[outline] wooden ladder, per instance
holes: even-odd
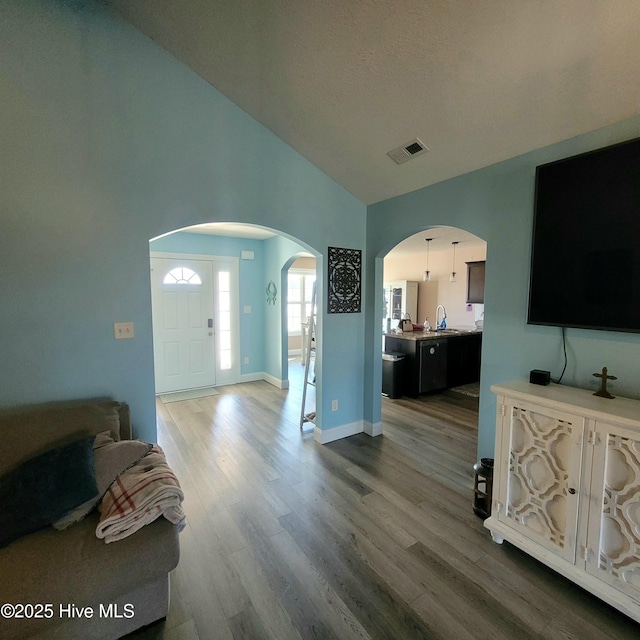
[[[305,423],[309,422],[315,424],[316,411],[305,413],[306,407],[307,387],[310,385],[315,387],[315,356],[313,359],[314,363],[313,372],[313,380],[309,381],[309,374],[312,351],[315,340],[316,326],[316,283],[314,280],[312,288],[311,313],[309,320],[305,365],[300,422],[300,429],[302,430]]]

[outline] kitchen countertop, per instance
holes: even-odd
[[[436,339],[453,338],[468,335],[483,334],[481,329],[474,330],[472,329],[457,329],[453,328],[439,331],[430,330],[432,331],[418,331],[398,333],[393,332],[384,334],[386,337],[398,338],[411,341],[436,340]]]

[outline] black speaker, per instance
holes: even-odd
[[[531,370],[530,375],[529,382],[533,384],[541,385],[545,386],[550,383],[550,372],[542,370]]]

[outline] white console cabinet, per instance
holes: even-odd
[[[541,386],[519,381],[491,387],[497,398],[496,442],[491,516],[484,522],[496,542],[507,540],[631,617],[640,623],[640,401],[625,398],[605,399],[594,396],[591,391],[558,385]]]

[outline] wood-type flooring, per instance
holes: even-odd
[[[473,466],[477,443],[477,412],[435,396],[414,400],[383,400],[384,436],[373,438],[361,434],[323,446],[316,443],[310,430],[299,432],[300,384],[280,391],[264,381],[219,388],[219,396],[164,405],[158,400],[158,439],[183,486],[188,525],[181,535],[181,561],[171,576],[171,604],[167,620],[128,636],[132,640],[227,640],[244,638],[282,640],[338,639],[416,640],[639,639],[639,625],[508,544],[496,545],[472,509]],[[299,364],[291,363],[292,381],[299,375]]]

